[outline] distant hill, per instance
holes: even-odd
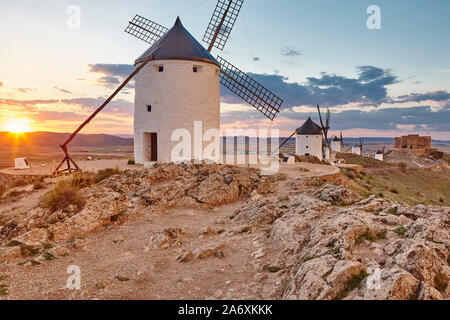
[[[361,138],[365,143],[366,144],[394,144],[394,138],[384,137],[364,137],[362,138]],[[360,139],[360,138],[348,138],[344,137],[344,143],[350,145],[350,144],[359,143]],[[442,144],[446,145],[450,143],[450,141],[440,140],[432,140],[433,145],[434,144]],[[285,138],[280,138],[280,140],[284,140],[288,138],[287,137]],[[291,141],[295,141],[295,138],[291,138]]]
[[[35,149],[40,148],[44,149],[51,148],[57,148],[70,137],[70,133],[39,132],[31,132],[18,135],[7,132],[0,132],[0,148],[4,149],[15,148],[19,149],[26,148]],[[133,138],[124,138],[112,135],[102,134],[79,134],[70,144],[71,147],[104,147],[133,146]]]

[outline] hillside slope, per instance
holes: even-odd
[[[133,171],[110,170],[96,175],[83,175],[61,185],[43,199],[72,192],[71,200],[35,203],[35,207],[25,211],[13,209],[0,220],[0,299],[301,299],[373,299],[380,300],[401,299],[450,299],[449,236],[449,207],[419,205],[414,207],[373,196],[363,199],[343,186],[354,182],[340,174],[318,177],[261,176],[255,169],[203,164],[170,164]],[[69,275],[66,268],[71,265],[79,266],[82,278],[80,290],[68,290],[64,288]],[[39,190],[20,193],[15,189],[4,194],[2,206],[23,201]],[[54,185],[43,184],[50,191]]]
[[[22,149],[29,148],[35,149],[40,148],[55,148],[66,141],[70,135],[69,133],[41,132],[33,132],[17,134],[13,134],[9,132],[0,132],[0,146],[3,150],[10,148]],[[102,134],[79,134],[71,143],[71,147],[99,147],[122,146],[133,146],[133,139],[129,138],[124,138],[112,135]]]

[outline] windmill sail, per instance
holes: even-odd
[[[245,0],[218,0],[218,2],[204,36],[203,41],[209,44],[208,51],[211,51],[213,47],[215,47],[220,50],[224,48],[236,21],[244,1]]]
[[[221,65],[220,82],[222,85],[254,107],[272,121],[280,111],[283,100],[264,87],[239,69],[221,57],[217,58]],[[223,50],[232,30],[239,13],[243,4],[244,0],[219,0],[207,29],[203,40],[209,44],[208,50],[210,53],[213,47]],[[167,33],[170,30],[137,14],[124,31],[152,45]]]
[[[124,31],[152,45],[162,37],[168,30],[168,29],[163,26],[159,25],[159,24],[141,16],[136,15]]]
[[[220,77],[220,83],[242,99],[247,102],[271,120],[273,120],[280,110],[283,100],[264,87],[256,81],[224,59],[219,56],[218,59],[222,66]]]

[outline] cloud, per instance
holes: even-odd
[[[415,106],[417,107],[397,108],[387,108],[371,110],[348,110],[337,113],[332,113],[331,118],[331,130],[366,129],[379,130],[383,131],[392,130],[397,130],[401,127],[406,125],[422,131],[426,130],[431,132],[435,131],[450,132],[450,108],[445,108],[435,111],[429,106]],[[250,126],[257,126],[266,125],[262,122],[263,116],[255,109],[249,108],[246,110],[232,111],[224,113],[221,119],[221,123],[225,125],[242,122],[246,123]],[[310,115],[317,121],[317,115],[305,112],[295,112],[292,108],[281,112],[275,121],[276,126],[279,126],[282,131],[290,131],[301,125]]]
[[[119,78],[111,76],[105,76],[98,79],[97,78],[97,83],[100,85],[110,87],[120,84],[120,82]]]
[[[134,104],[131,102],[126,101],[122,99],[117,99],[110,102],[105,108],[102,112],[105,113],[114,114],[124,116],[133,116]],[[105,102],[106,98],[104,97],[100,97],[96,98],[83,98],[65,99],[61,100],[62,103],[70,105],[76,105],[89,112],[93,112]]]
[[[412,102],[433,101],[439,102],[446,101],[450,99],[450,93],[445,90],[436,90],[438,91],[433,91],[426,93],[412,93],[408,95],[399,96],[395,102],[397,103]]]
[[[103,104],[106,98],[102,97],[96,98],[81,98],[57,100],[58,99],[40,100],[24,100],[0,99],[0,119],[9,119],[11,116],[11,112],[15,114],[22,114],[34,122],[44,125],[45,130],[58,130],[71,130],[80,124],[90,116],[93,111]],[[97,129],[102,125],[109,124],[104,127],[111,131],[125,129],[128,131],[132,129],[131,125],[133,114],[133,104],[123,100],[119,99],[111,102],[95,119],[95,128]]]
[[[65,89],[57,87],[56,85],[54,88],[55,89],[63,93],[70,94],[71,94],[73,93]]]
[[[50,104],[54,104],[59,102],[59,100],[55,99],[51,99],[43,100],[45,99],[29,100],[23,100],[5,99],[1,99],[0,97],[0,105],[10,105],[23,106],[21,107],[40,105]]]
[[[113,87],[118,85],[133,72],[136,68],[132,65],[124,64],[88,64],[89,72],[102,74],[103,76],[97,79],[97,85],[108,87]],[[127,88],[134,88],[134,84],[132,80],[127,86]]]
[[[357,68],[358,78],[351,78],[334,74],[322,73],[319,78],[309,77],[305,83],[288,82],[289,78],[276,74],[257,74],[249,73],[248,75],[285,101],[282,107],[286,108],[296,106],[314,106],[318,104],[329,107],[351,104],[356,104],[359,106],[377,106],[383,103],[392,101],[387,94],[387,86],[398,82],[397,77],[392,75],[389,70],[379,68],[371,66],[361,66]],[[242,103],[242,100],[228,90],[222,89],[222,101],[228,103]]]
[[[18,91],[22,93],[27,93],[32,91],[36,91],[38,89],[34,88],[17,88]]]
[[[125,78],[129,76],[135,69],[136,68],[132,65],[126,64],[90,64],[88,65],[89,69],[89,72],[96,73],[100,73],[106,76],[118,77]]]
[[[282,55],[290,57],[295,57],[303,55],[301,51],[294,48],[295,47],[286,46],[282,51]]]

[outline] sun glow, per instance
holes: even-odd
[[[6,126],[6,130],[13,133],[17,133],[30,132],[31,130],[31,128],[28,123],[29,123],[28,119],[12,119]]]

